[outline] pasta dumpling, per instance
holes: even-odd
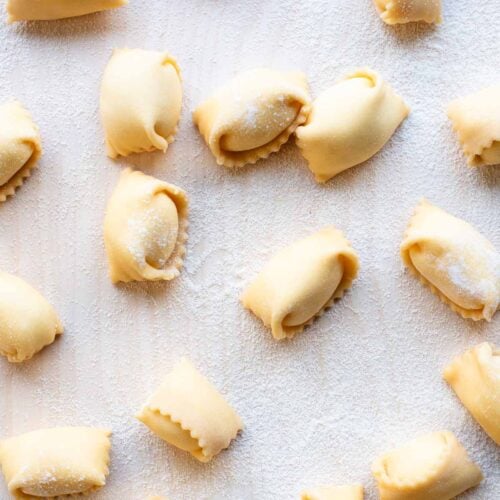
[[[441,23],[441,0],[374,0],[375,5],[379,13],[382,20],[389,25],[399,24],[422,21],[430,24],[433,23],[437,24]]]
[[[5,201],[7,197],[14,194],[16,188],[23,184],[25,178],[30,176],[32,169],[36,167],[37,162],[42,153],[40,134],[38,128],[33,122],[30,115],[19,102],[14,101],[0,105],[0,203]]]
[[[266,326],[271,328],[274,338],[280,340],[300,332],[331,305],[335,299],[340,298],[351,285],[358,273],[359,263],[357,255],[341,232],[333,227],[328,227],[287,247],[276,254],[244,292],[241,299],[244,306],[261,319]]]
[[[410,222],[401,246],[401,255],[404,263],[409,269],[414,274],[447,304],[463,317],[478,320],[485,319],[490,322],[500,303],[500,256],[491,243],[468,223],[449,214],[423,199],[418,206]]]
[[[0,354],[5,355],[10,362],[21,362],[29,359],[35,354],[54,341],[56,336],[63,332],[63,327],[55,311],[42,295],[20,278],[0,271]]]
[[[157,390],[150,398],[136,417],[162,439],[174,446],[188,452],[201,462],[208,462],[223,449],[227,448],[238,432],[243,426],[241,419],[212,384],[196,370],[196,369],[187,359],[183,358],[174,367]]]
[[[105,132],[107,153],[112,159],[120,155],[126,156],[132,153],[148,152],[156,149],[165,152],[175,136],[180,115],[182,100],[182,89],[179,68],[175,59],[166,52],[149,51],[137,49],[115,49],[104,73],[101,88],[100,106],[102,120]]]
[[[218,164],[228,167],[237,167],[253,163],[279,150],[299,125],[305,121],[310,109],[310,100],[306,78],[302,73],[277,71],[263,68],[258,68],[241,73],[196,109],[193,115],[193,119],[215,157]]]
[[[109,272],[113,282],[170,280],[180,275],[187,238],[188,216],[188,201],[185,192],[176,186],[127,168],[121,175],[119,182],[108,203],[104,225],[104,238],[109,264]]]
[[[358,69],[341,81],[324,92],[313,102],[311,111],[305,124],[297,129],[296,133],[298,145],[317,181],[324,182],[345,170],[366,161],[377,153],[387,142],[401,123],[409,115],[409,110],[403,101],[377,73],[368,69]]]
[[[79,16],[110,9],[120,7],[127,4],[127,0],[29,0],[7,0],[8,21],[12,22],[26,20],[52,20]]]
[[[490,437],[494,440],[496,444],[500,446],[500,351],[491,344],[486,342],[466,351],[463,355],[456,358],[445,370],[443,376],[453,389],[463,404]]]
[[[451,432],[443,431],[431,433],[416,439],[397,449],[390,451],[375,461],[372,467],[372,472],[377,482],[381,500],[449,500],[480,483],[483,478],[481,470],[469,458],[466,451]]]
[[[363,500],[363,487],[360,485],[347,485],[343,486],[322,486],[303,492],[301,496],[301,500]]]
[[[483,165],[493,165],[500,164],[500,84],[482,90],[476,93],[453,101],[448,107],[448,115],[458,136],[469,165],[475,167]]]
[[[106,430],[86,427],[62,427],[39,430],[11,438],[0,442],[0,461],[9,492],[16,498],[25,500],[71,496],[90,493],[104,486],[108,472],[110,441],[110,432]]]

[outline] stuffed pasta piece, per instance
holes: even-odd
[[[105,133],[107,153],[112,159],[120,155],[125,156],[130,154],[158,150],[165,152],[175,136],[181,111],[182,93],[180,70],[175,59],[166,52],[149,51],[137,49],[116,49],[113,54],[106,68],[101,85],[100,110]]]
[[[258,159],[266,158],[272,153],[278,151],[294,132],[297,126],[305,122],[310,109],[310,100],[306,78],[302,73],[278,71],[264,68],[258,68],[241,73],[198,107],[193,114],[193,119],[218,163],[227,167],[236,167],[255,163]]]
[[[372,467],[372,472],[377,482],[381,500],[449,500],[480,483],[483,478],[481,470],[470,460],[466,451],[451,432],[441,431],[422,436],[397,449],[390,451],[375,461]]]
[[[36,167],[38,160],[42,153],[40,134],[30,115],[19,102],[14,101],[0,105],[0,203],[6,200],[8,196],[13,195],[17,187],[23,184],[25,178],[30,176],[32,169]]]
[[[143,407],[137,418],[162,439],[174,446],[188,452],[199,461],[208,462],[221,451],[229,446],[243,426],[241,419],[212,384],[196,370],[194,366],[187,359],[183,358],[174,367],[157,390]]]
[[[127,4],[127,0],[7,0],[8,21],[11,22],[27,20],[52,20],[79,16],[110,9],[120,7]]]
[[[495,85],[484,89],[474,94],[453,101],[448,107],[448,115],[458,136],[469,165],[473,167],[484,165],[500,165],[500,85]]]
[[[407,117],[409,110],[405,103],[377,73],[368,69],[359,69],[349,75],[344,79],[321,94],[314,102],[306,123],[296,130],[297,143],[310,168],[318,182],[325,182],[341,172],[365,161],[372,157],[386,144],[402,121]]]
[[[309,490],[302,493],[301,500],[363,500],[363,487],[360,485],[347,485],[343,486],[320,486]]]
[[[21,362],[29,359],[46,346],[54,342],[56,336],[63,332],[63,327],[59,318],[53,308],[42,295],[23,280],[11,274],[0,272],[0,354],[5,355],[10,362]]]
[[[274,338],[279,340],[293,336],[301,331],[332,305],[334,299],[340,298],[351,285],[358,273],[359,263],[357,255],[341,232],[333,227],[328,227],[287,247],[276,254],[244,292],[241,299],[244,307],[252,311],[266,326],[271,328]]]
[[[441,0],[374,0],[375,5],[379,13],[382,20],[389,25],[423,21],[423,22],[439,24],[441,21]]]
[[[187,238],[188,217],[188,201],[186,193],[179,188],[138,171],[127,169],[122,172],[118,185],[108,203],[104,224],[104,239],[108,258],[110,275],[113,282],[170,280],[178,276],[183,263]]]
[[[93,492],[105,485],[109,470],[110,432],[103,429],[84,427],[63,427],[39,430],[11,438],[0,442],[0,462],[9,492],[18,500],[32,500],[42,498],[64,498]]]
[[[500,446],[500,350],[496,348],[492,344],[485,342],[467,351],[456,359],[445,369],[443,377],[450,385],[462,403],[490,437],[494,440],[496,444]]]
[[[409,270],[455,311],[465,318],[490,321],[495,313],[500,302],[500,255],[489,241],[468,223],[451,215],[423,199],[416,209],[407,229],[401,247],[402,260]]]

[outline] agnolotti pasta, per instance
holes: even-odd
[[[79,16],[110,9],[120,7],[127,4],[127,0],[7,0],[8,21],[11,22],[27,20],[52,20]]]
[[[169,143],[173,142],[180,116],[182,100],[182,88],[179,68],[175,59],[166,52],[149,51],[137,49],[115,49],[105,71],[101,86],[100,109],[105,133],[107,154],[112,158],[131,154],[156,150],[166,151]]]
[[[0,272],[0,354],[5,355],[10,362],[21,362],[29,359],[46,346],[54,342],[56,336],[63,332],[63,326],[55,311],[42,295],[20,278],[4,272]]]
[[[87,494],[95,491],[105,485],[108,472],[110,441],[110,431],[102,429],[85,427],[63,427],[39,430],[8,439],[0,442],[0,462],[9,492],[17,499],[26,500],[44,498],[62,498],[80,494]]]
[[[469,165],[473,167],[484,165],[500,165],[500,85],[495,85],[484,89],[476,93],[453,101],[448,107],[448,115],[458,136]]]
[[[409,113],[409,109],[403,101],[381,77],[378,73],[368,69],[358,69],[329,89],[325,91],[313,102],[312,109],[305,124],[296,130],[297,143],[310,168],[318,182],[325,182],[341,172],[367,160],[377,153],[386,143]]]
[[[183,263],[187,238],[188,216],[188,201],[186,193],[176,186],[127,168],[122,173],[118,184],[108,203],[104,224],[104,240],[108,257],[110,277],[115,282],[171,280],[178,276]]]
[[[441,23],[441,0],[374,0],[375,5],[379,13],[382,20],[389,25],[399,24],[422,21],[430,24],[434,23],[437,24]]]
[[[451,432],[443,431],[432,433],[418,438],[397,449],[390,451],[375,461],[372,467],[372,472],[378,484],[380,500],[448,500],[479,484],[483,477],[481,471],[469,458],[466,451]]]
[[[218,164],[228,167],[238,167],[248,164],[252,164],[278,150],[289,138],[298,126],[305,122],[310,109],[310,99],[305,75],[299,72],[287,72],[258,68],[241,73],[196,109],[193,115],[193,119],[215,157]]]
[[[33,122],[30,115],[19,102],[13,101],[0,105],[0,203],[5,201],[7,197],[13,195],[17,187],[23,184],[25,178],[30,176],[32,169],[36,167],[38,160],[42,153],[40,134],[38,128]]]
[[[347,485],[343,486],[320,486],[303,492],[301,496],[301,500],[363,500],[363,487],[360,485]]]
[[[401,255],[404,263],[409,269],[411,273],[415,275],[448,305],[463,317],[477,321],[483,319],[490,321],[495,313],[500,302],[500,255],[489,241],[468,223],[449,214],[423,199],[416,209],[407,229],[401,247]]]
[[[187,359],[183,358],[174,367],[157,390],[150,398],[136,417],[162,439],[174,446],[188,452],[201,462],[207,462],[229,445],[243,427],[241,419],[212,384],[196,370],[196,369]]]
[[[490,437],[494,440],[496,444],[500,446],[500,350],[491,344],[486,342],[480,344],[473,348],[468,350],[462,355],[456,358],[445,370],[443,376],[453,389],[463,404]]]
[[[357,255],[341,232],[333,227],[328,227],[287,247],[276,254],[244,292],[241,299],[244,306],[261,319],[266,326],[271,328],[274,338],[279,340],[293,336],[301,331],[332,305],[334,299],[340,298],[351,285],[358,273],[359,263]]]

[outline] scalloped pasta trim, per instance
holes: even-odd
[[[381,500],[403,500],[410,496],[414,498],[448,500],[473,487],[480,483],[483,477],[481,471],[469,458],[466,451],[451,432],[443,431],[425,435],[411,441],[402,447],[390,451],[375,461],[372,467],[372,472],[377,482]]]
[[[14,195],[17,188],[23,185],[25,180],[31,176],[32,170],[37,167],[37,163],[43,152],[42,150],[39,129],[33,121],[29,112],[17,101],[11,101],[0,106],[0,160],[5,149],[9,149],[11,155],[13,155],[16,144],[28,144],[32,149],[32,153],[28,160],[18,168],[14,165],[10,166],[14,171],[11,177],[2,185],[0,185],[0,203],[5,202],[8,197]],[[7,158],[3,161],[7,164]]]
[[[409,250],[412,245],[407,241],[411,239],[413,229],[416,219],[422,211],[428,210],[429,208],[437,210],[443,213],[452,220],[457,220],[468,225],[482,240],[488,241],[469,224],[464,221],[453,216],[434,206],[423,198],[416,207],[405,232],[403,242],[401,246],[401,255],[403,262],[413,276],[417,277],[420,282],[425,286],[445,304],[452,310],[457,313],[465,319],[471,319],[475,321],[485,320],[490,322],[498,307],[500,299],[500,256],[497,252],[498,258],[497,270],[498,276],[493,275],[492,281],[496,279],[497,283],[497,299],[493,303],[483,304],[482,309],[468,309],[461,306],[451,299],[421,273],[415,266],[409,254]],[[423,239],[425,231],[420,235]],[[478,237],[476,243],[480,245]]]
[[[193,112],[193,119],[219,165],[230,167],[241,167],[248,164],[255,164],[258,160],[268,158],[271,154],[276,152],[287,142],[298,126],[305,122],[311,108],[306,77],[302,73],[280,72],[263,68],[259,68],[242,73],[220,89]],[[241,136],[256,130],[260,125],[269,130],[275,127],[277,134],[266,143],[251,148],[235,151],[224,149],[221,143],[224,137],[237,134]],[[287,100],[293,102],[299,107],[292,122],[282,130],[273,122],[280,113],[271,110],[276,101],[284,104]],[[264,125],[257,123],[259,119]]]
[[[136,417],[162,439],[174,446],[188,452],[198,460],[202,462],[208,462],[222,450],[228,448],[231,442],[243,427],[241,419],[210,382],[198,372],[194,366],[186,359],[182,358],[175,366]],[[186,432],[197,447],[192,447],[193,443],[185,440],[186,436],[181,434]]]
[[[468,163],[469,167],[477,167],[485,165],[496,165],[500,163],[500,85],[487,87],[475,93],[454,100],[448,105],[447,114],[452,124],[452,129],[456,133]]]
[[[442,22],[441,13],[441,0],[373,0],[381,19],[387,24],[391,25],[400,24],[404,24],[412,22],[425,22],[429,24],[439,24]]]

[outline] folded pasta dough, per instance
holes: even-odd
[[[21,279],[8,273],[0,272],[0,354],[5,355],[10,362],[20,362],[28,360],[35,354],[54,341],[56,336],[63,332],[63,327],[56,313],[52,307],[41,294]]]
[[[183,358],[174,367],[157,390],[150,398],[136,418],[142,422],[161,438],[172,445],[188,452],[201,462],[208,462],[223,449],[227,448],[237,434],[243,427],[241,419],[212,384],[196,370],[196,369],[187,359]]]
[[[343,486],[322,486],[303,492],[301,496],[301,500],[363,500],[363,487],[360,485],[347,485]]]
[[[390,451],[375,461],[372,467],[372,472],[378,484],[380,500],[448,500],[479,484],[483,478],[481,471],[469,458],[466,451],[451,432],[443,431],[432,433],[413,440],[400,448]]]
[[[59,498],[92,492],[104,486],[108,472],[110,442],[108,430],[86,427],[62,427],[39,430],[11,438],[0,442],[0,461],[9,492],[18,500],[27,500],[43,498]]]
[[[462,355],[458,357],[445,369],[443,377],[451,386],[463,404],[490,437],[494,440],[496,444],[500,446],[500,351],[491,344],[486,342],[480,344],[473,348],[468,350]]]
[[[478,320],[485,319],[490,322],[500,303],[500,256],[491,243],[468,223],[449,214],[437,207],[432,205],[426,200],[421,200],[410,222],[401,246],[401,255],[404,263],[409,269],[414,274],[447,304],[463,317]]]
[[[110,9],[120,7],[127,4],[127,0],[7,0],[8,22],[28,20],[52,20],[79,16]]]
[[[500,164],[500,84],[483,89],[477,93],[452,101],[448,107],[448,115],[457,134],[470,166],[493,165]]]
[[[430,24],[433,23],[437,24],[441,23],[441,0],[374,0],[375,5],[379,13],[382,20],[389,25],[399,24],[422,21]]]
[[[193,119],[215,157],[218,164],[228,167],[236,167],[255,163],[258,159],[267,158],[272,152],[277,152],[299,125],[305,121],[310,109],[310,100],[306,78],[302,73],[277,71],[269,69],[259,68],[241,73],[196,109],[193,115]]]
[[[313,102],[311,111],[305,124],[296,130],[297,143],[310,168],[318,182],[325,182],[341,172],[367,160],[377,153],[386,143],[409,113],[409,109],[403,101],[377,73],[369,69],[358,69],[337,84],[325,91]]]
[[[172,280],[178,276],[182,267],[187,237],[188,217],[188,201],[186,193],[176,186],[127,168],[122,173],[118,184],[108,203],[104,224],[104,239],[108,258],[110,275],[113,282]]]
[[[165,152],[175,136],[180,115],[182,100],[182,89],[179,68],[175,59],[166,52],[149,51],[137,49],[115,49],[104,73],[101,88],[100,106],[102,120],[105,132],[107,153],[113,159],[119,155],[126,156],[132,153],[148,152],[157,149]]]
[[[30,115],[19,102],[14,101],[0,105],[0,203],[5,201],[7,197],[14,194],[16,188],[23,184],[25,178],[31,174],[31,170],[36,167],[37,162],[42,153],[40,134],[38,128],[33,122]]]
[[[296,242],[277,253],[244,292],[241,299],[244,306],[261,319],[266,326],[271,328],[274,338],[280,340],[300,332],[331,305],[335,299],[340,298],[351,285],[357,274],[359,266],[358,257],[341,231],[329,226],[306,238]]]

